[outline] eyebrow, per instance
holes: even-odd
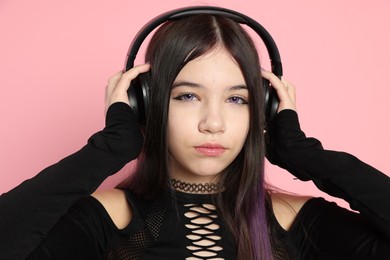
[[[177,81],[179,82],[174,82],[172,86],[172,89],[183,86],[188,87],[201,88],[202,86],[201,84],[193,83],[195,82],[181,81]],[[243,84],[238,84],[240,85],[234,85],[228,88],[228,90],[232,91],[233,90],[248,89],[248,87],[247,86]]]
[[[179,82],[174,82],[172,86],[172,89],[177,87],[184,86],[191,87],[200,88],[201,86],[201,85],[196,83],[185,81],[177,81]]]

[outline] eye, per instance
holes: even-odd
[[[233,96],[229,98],[228,101],[229,103],[244,104],[248,104],[248,102],[243,97],[237,96]]]
[[[198,99],[195,94],[189,93],[185,93],[187,94],[181,94],[173,98],[176,100],[187,101],[199,100]]]

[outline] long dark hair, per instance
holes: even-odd
[[[169,101],[171,87],[180,70],[190,61],[209,52],[219,46],[225,48],[239,66],[243,74],[249,91],[250,123],[248,135],[241,151],[235,160],[224,171],[221,178],[226,191],[215,195],[216,205],[236,241],[238,250],[237,254],[238,259],[272,259],[271,247],[268,234],[265,202],[266,192],[264,186],[264,148],[263,131],[264,127],[263,98],[261,83],[260,64],[257,51],[251,39],[242,27],[237,23],[225,17],[205,15],[191,16],[177,21],[166,22],[156,31],[149,44],[146,55],[146,61],[150,62],[152,70],[151,75],[151,91],[149,112],[145,129],[145,138],[143,150],[138,160],[137,169],[130,179],[121,184],[146,199],[154,199],[169,188],[170,182],[167,165],[168,158],[167,141],[167,125]]]

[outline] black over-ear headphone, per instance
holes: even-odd
[[[279,52],[275,42],[271,36],[265,28],[253,19],[245,15],[235,11],[219,7],[203,6],[183,8],[166,12],[156,17],[150,21],[139,31],[131,44],[128,52],[125,70],[129,70],[134,66],[134,62],[138,51],[142,43],[151,32],[160,25],[167,21],[181,19],[192,15],[205,14],[224,16],[229,18],[241,24],[245,24],[255,31],[260,37],[266,47],[271,63],[271,71],[281,79],[282,73],[282,65]],[[136,79],[135,78],[132,82],[128,92],[131,106],[140,123],[145,123],[149,103],[150,73],[140,74]],[[279,101],[275,90],[272,88],[267,80],[263,79],[263,85],[265,97],[265,112],[266,122],[269,122],[277,112]]]

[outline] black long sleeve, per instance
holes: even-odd
[[[305,181],[312,180],[319,189],[331,195],[344,199],[349,203],[351,208],[358,211],[364,216],[388,238],[390,238],[390,178],[376,169],[359,160],[353,155],[343,152],[332,151],[323,149],[322,144],[316,139],[307,137],[300,127],[297,113],[292,110],[282,110],[274,119],[271,123],[267,132],[267,157],[270,162],[279,166],[287,170],[301,180]]]
[[[93,135],[82,149],[47,168],[31,179],[24,182],[10,191],[1,195],[0,200],[0,259],[25,259],[37,246],[59,219],[70,207],[75,201],[84,196],[91,194],[106,178],[119,170],[127,163],[137,157],[141,149],[143,140],[142,135],[137,125],[136,119],[128,105],[124,103],[119,102],[110,106],[107,112],[106,127],[101,131]]]

